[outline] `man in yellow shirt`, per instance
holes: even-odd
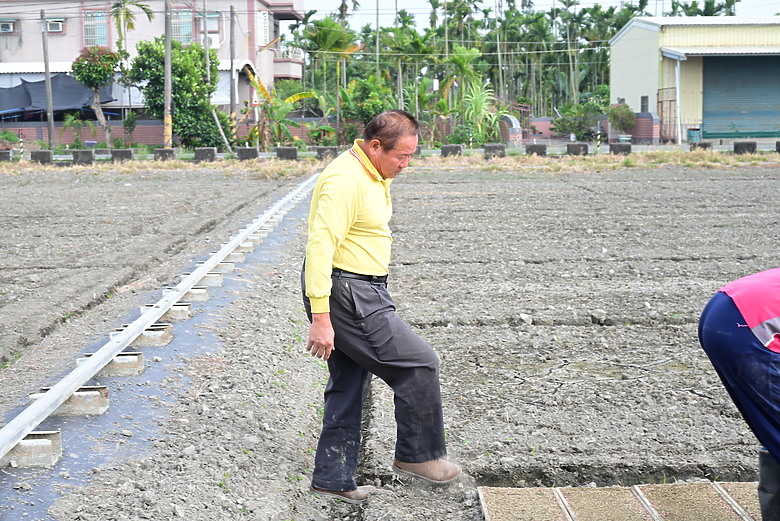
[[[373,373],[390,385],[394,392],[397,436],[393,468],[395,472],[420,478],[432,483],[449,483],[460,475],[461,467],[442,459],[446,454],[437,354],[396,314],[395,305],[386,288],[392,238],[388,224],[392,214],[392,205],[389,189],[392,180],[407,166],[418,145],[418,122],[405,111],[389,111],[376,116],[366,127],[361,140],[327,166],[320,175],[313,192],[308,224],[308,239],[302,281],[305,307],[311,321],[307,351],[328,363],[330,377],[325,392],[323,426],[315,458],[312,487],[315,493],[359,504],[375,489],[370,486],[357,486],[354,476],[360,449],[362,409]]]

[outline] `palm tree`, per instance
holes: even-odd
[[[672,0],[672,8],[668,15],[675,16],[736,16],[736,3],[741,0],[727,0],[719,3],[714,0],[704,0],[703,4],[699,4],[698,0],[693,0],[689,3],[678,0]]]
[[[322,19],[314,21],[305,27],[302,36],[304,43],[304,49],[314,54],[321,67],[323,76],[323,95],[327,100],[327,67],[330,55],[336,55],[338,60],[342,58],[341,54],[355,44],[356,35],[352,30],[338,22],[332,14]]]
[[[128,62],[129,54],[126,48],[126,42],[128,31],[135,29],[136,17],[135,19],[134,8],[142,11],[146,16],[148,21],[152,21],[154,17],[154,13],[150,6],[138,0],[116,0],[111,4],[110,15],[114,20],[118,35],[117,46],[118,51],[122,59],[121,64],[122,80],[128,100],[129,107],[132,108],[132,103],[129,91],[130,85],[124,78],[125,74],[129,69]]]
[[[136,19],[134,9],[138,9],[144,13],[150,23],[154,17],[154,13],[150,6],[138,0],[116,0],[111,4],[110,15],[114,20],[118,35],[117,46],[118,50],[123,56],[127,53],[126,46],[126,40],[128,31],[135,29],[135,25]]]

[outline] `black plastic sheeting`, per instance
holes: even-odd
[[[47,111],[45,81],[30,82],[23,80],[20,85],[9,88],[0,88],[0,114],[33,111]],[[64,74],[56,74],[51,77],[53,106],[53,111],[60,111],[80,109],[91,104],[93,96],[92,90],[85,87],[71,76]],[[101,103],[114,101],[110,86],[101,89]]]

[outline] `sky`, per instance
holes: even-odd
[[[405,9],[417,18],[417,27],[420,31],[429,25],[430,3],[426,0],[359,0],[360,7],[350,17],[349,24],[355,31],[368,24],[375,27],[378,4],[379,22],[381,26],[393,26],[394,14],[396,6],[398,10]],[[736,4],[737,16],[772,16],[780,10],[777,0],[742,0]],[[305,13],[314,8],[318,11],[314,18],[321,18],[331,13],[337,12],[342,0],[303,0]],[[659,16],[671,8],[671,0],[650,0],[648,11],[655,16]],[[598,3],[605,8],[623,3],[619,0],[606,0],[595,2],[591,0],[580,0],[580,6],[588,6]],[[556,0],[534,0],[534,9],[544,11],[548,10],[554,6]],[[482,0],[485,6],[494,8],[500,0]],[[352,7],[352,0],[347,0],[347,4]]]

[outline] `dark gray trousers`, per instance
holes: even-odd
[[[446,454],[439,376],[439,360],[435,352],[397,315],[395,306],[385,284],[345,278],[333,275],[330,302],[330,316],[335,334],[335,348],[328,361],[329,379],[325,392],[323,426],[316,453],[312,484],[316,488],[334,491],[347,491],[356,489],[355,473],[360,449],[362,410],[372,373],[376,375],[393,388],[397,429],[395,456],[400,461],[417,463],[439,458]],[[305,292],[305,282],[302,274],[303,299],[307,314],[311,321],[311,307]]]
[[[759,475],[758,492],[759,500],[762,516],[762,521],[780,521],[780,463],[763,447],[759,453]]]

